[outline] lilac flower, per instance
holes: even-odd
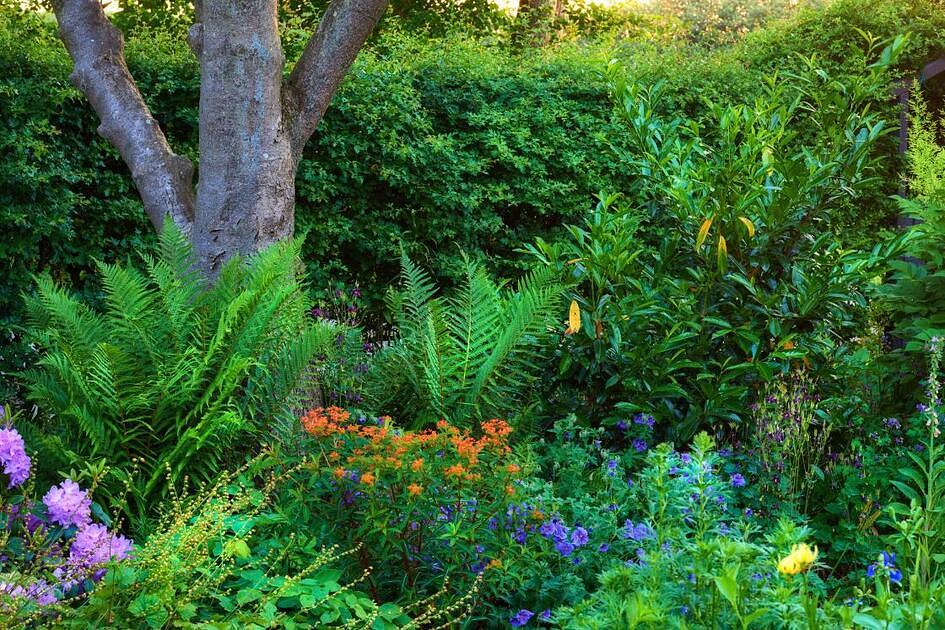
[[[575,528],[571,534],[571,543],[576,547],[580,547],[588,543],[589,538],[587,530],[581,526]]]
[[[526,625],[534,615],[533,612],[526,609],[520,609],[510,620],[510,625],[513,627],[521,627]]]
[[[746,481],[743,475],[739,473],[736,473],[731,476],[731,485],[736,488],[740,488],[746,486]]]
[[[50,520],[65,527],[72,525],[81,528],[91,523],[91,500],[87,492],[70,479],[66,479],[60,486],[52,486],[44,497],[43,502],[47,507]]]
[[[14,428],[2,428],[0,432],[0,463],[8,477],[8,488],[12,488],[20,485],[29,477],[31,461],[26,452],[22,437]]]

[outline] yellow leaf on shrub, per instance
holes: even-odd
[[[745,226],[747,229],[750,237],[754,237],[755,233],[755,227],[752,221],[745,217],[741,216],[739,219]]]
[[[707,237],[708,233],[713,221],[711,217],[704,221],[702,225],[699,230],[696,241],[695,247],[697,251],[701,248],[704,242]]]

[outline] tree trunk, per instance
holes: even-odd
[[[200,164],[194,225],[191,237],[202,266],[213,276],[232,254],[249,254],[292,234],[294,222],[294,186],[295,166],[282,117],[282,80],[284,60],[278,29],[276,0],[238,0],[225,2],[206,0],[198,7],[198,24],[191,28],[189,42],[200,60],[201,84],[199,115],[199,142]]]
[[[330,99],[386,7],[387,0],[333,0],[287,80],[283,80],[285,62],[278,31],[277,0],[197,0],[197,22],[190,30],[187,41],[200,62],[199,145],[200,159],[197,189],[194,195],[191,162],[173,153],[162,131],[147,108],[124,62],[122,34],[106,19],[98,0],[53,0],[61,36],[75,64],[72,81],[85,94],[102,121],[99,132],[117,147],[132,173],[151,221],[158,230],[168,215],[190,237],[202,269],[212,279],[231,256],[250,254],[294,233],[294,179],[303,148],[327,109]]]

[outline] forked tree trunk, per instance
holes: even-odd
[[[333,0],[289,77],[283,78],[285,63],[277,23],[277,0],[203,0],[196,3],[197,23],[189,30],[188,43],[200,62],[199,147],[200,161],[197,191],[193,190],[191,161],[173,153],[160,127],[147,108],[124,62],[122,34],[108,21],[97,0],[53,0],[61,36],[75,64],[72,81],[85,94],[102,121],[98,132],[116,146],[128,165],[152,223],[159,230],[167,216],[189,235],[204,271],[212,278],[231,255],[251,253],[292,234],[294,227],[294,179],[303,148],[325,112],[331,97],[386,7],[387,0]]]

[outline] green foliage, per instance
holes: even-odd
[[[906,42],[897,37],[884,51],[870,38],[877,60],[850,79],[833,78],[812,59],[786,81],[772,81],[752,105],[712,106],[706,123],[658,114],[663,84],[650,85],[629,76],[617,64],[610,69],[618,109],[626,124],[630,148],[618,152],[634,174],[623,207],[616,206],[616,196],[605,197],[584,227],[568,229],[571,237],[555,245],[539,239],[531,254],[569,279],[586,324],[560,354],[556,393],[567,409],[582,408],[588,420],[610,422],[614,409],[644,411],[672,420],[671,435],[686,441],[702,427],[734,428],[744,421],[751,388],[800,361],[840,383],[839,364],[850,359],[846,342],[859,332],[866,312],[868,286],[903,249],[904,238],[895,238],[864,252],[848,248],[830,230],[836,210],[874,192],[884,160],[879,144],[889,131],[871,106],[888,82],[887,69]],[[801,132],[812,125],[820,131],[815,138]]]
[[[629,142],[611,111],[607,82],[600,72],[611,54],[610,45],[584,42],[521,52],[461,35],[425,40],[394,28],[383,32],[359,58],[307,149],[297,177],[298,227],[318,236],[307,240],[303,252],[315,288],[360,281],[369,309],[380,306],[384,285],[397,277],[400,250],[455,280],[463,271],[462,250],[506,276],[513,271],[512,251],[537,236],[551,236],[600,190],[622,190],[631,175],[626,163],[614,160],[610,145],[627,150]],[[4,342],[0,370],[21,370],[33,357],[22,338],[20,293],[29,286],[29,273],[47,271],[58,281],[91,298],[95,291],[95,260],[111,262],[154,246],[155,239],[129,174],[116,151],[96,133],[98,123],[93,111],[69,82],[70,63],[50,20],[5,6],[0,15],[0,147],[4,157],[0,173],[0,319]],[[907,30],[913,34],[898,66],[909,73],[943,52],[940,35],[945,17],[926,0],[839,0],[822,12],[802,11],[793,20],[750,34],[736,47],[708,53],[669,43],[648,25],[630,34],[618,53],[643,84],[666,81],[661,99],[655,105],[663,117],[708,118],[706,103],[749,103],[765,89],[764,77],[778,69],[797,68],[797,54],[815,51],[830,76],[842,78],[863,67],[868,48],[854,27],[885,37]],[[198,64],[178,30],[130,29],[127,44],[128,64],[145,98],[178,153],[197,159]],[[899,181],[892,170],[883,173],[883,195],[848,206],[840,223],[842,239],[861,242],[887,220],[892,210],[883,197],[896,191]],[[287,25],[287,57],[294,58],[310,29]]]
[[[940,129],[922,100],[917,100],[915,107],[909,139],[908,163],[910,196],[898,198],[902,213],[915,222],[909,229],[908,258],[893,262],[891,282],[880,288],[879,292],[899,335],[907,341],[909,350],[918,349],[932,337],[945,335],[945,175],[945,147],[937,140]]]
[[[129,560],[111,568],[92,593],[77,606],[59,609],[61,627],[88,627],[157,628],[211,624],[219,628],[274,627],[319,628],[324,627],[369,628],[390,630],[410,626],[410,619],[394,604],[377,605],[370,597],[342,584],[342,571],[331,567],[351,552],[339,553],[336,547],[324,547],[311,535],[280,537],[278,516],[269,510],[277,480],[273,475],[255,482],[244,468],[219,478],[198,493],[172,497],[154,532]],[[250,467],[258,468],[263,460],[256,460]]]
[[[561,290],[549,268],[529,273],[512,288],[503,288],[495,283],[481,265],[466,259],[463,281],[448,298],[436,297],[437,289],[428,275],[404,254],[402,258],[401,290],[389,292],[388,303],[399,338],[392,346],[379,354],[370,374],[373,401],[378,408],[408,413],[422,423],[444,418],[463,426],[492,417],[508,417],[521,409],[527,387],[537,375],[543,341],[556,315]]]
[[[235,259],[225,267],[210,288],[196,271],[194,254],[185,236],[168,221],[160,239],[159,257],[144,256],[146,273],[130,267],[98,263],[103,291],[103,308],[95,309],[72,296],[47,276],[38,278],[37,294],[27,298],[31,331],[43,353],[35,368],[23,373],[29,398],[52,417],[32,431],[55,461],[76,467],[103,457],[114,468],[104,487],[111,501],[121,505],[120,486],[127,482],[133,491],[131,514],[141,518],[148,508],[147,500],[166,492],[166,483],[177,483],[186,475],[205,481],[229,460],[237,440],[264,428],[290,405],[292,393],[312,357],[333,339],[333,326],[307,324],[307,300],[301,289],[297,258],[302,242],[296,239],[273,247],[246,261]]]

